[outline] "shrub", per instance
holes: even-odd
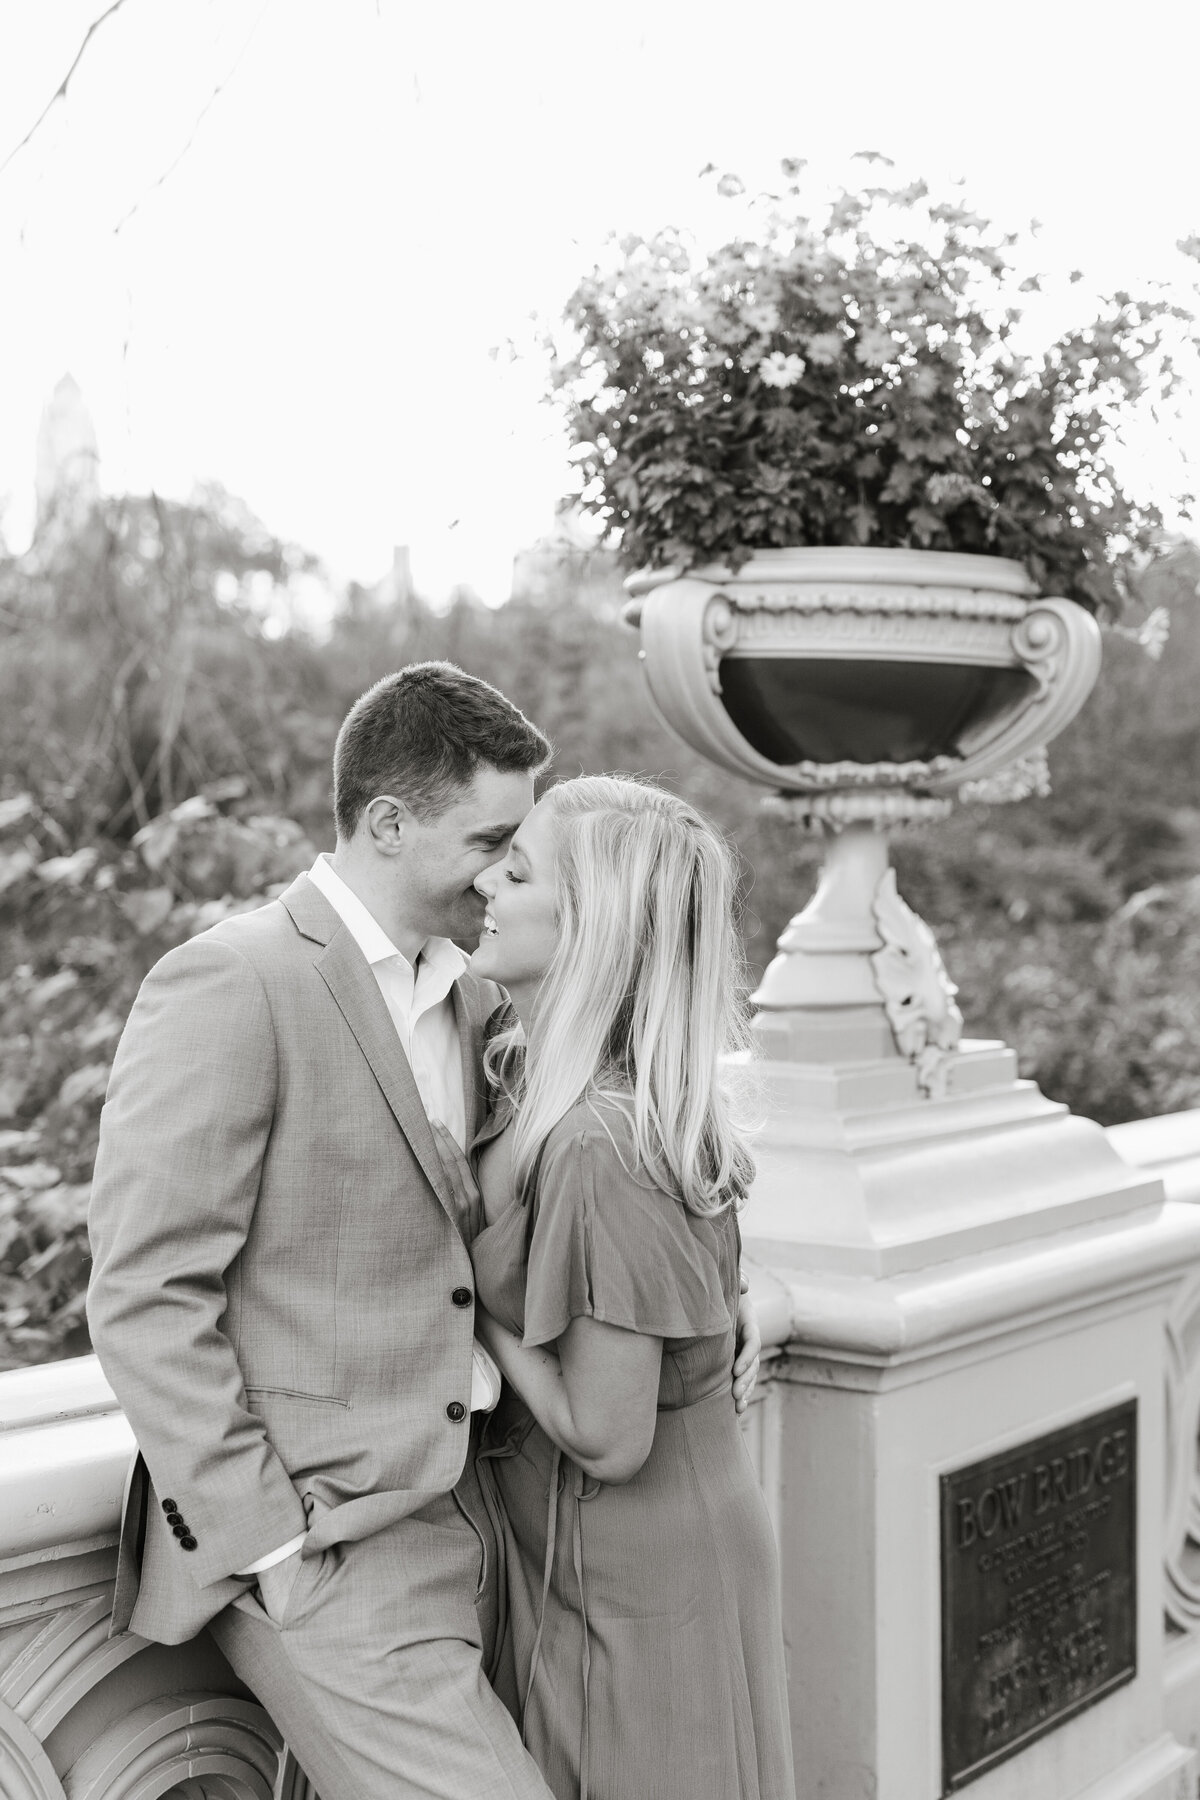
[[[784,192],[750,202],[748,230],[707,256],[677,230],[615,240],[611,260],[581,281],[566,306],[574,341],[552,364],[552,385],[564,403],[583,481],[583,504],[621,534],[623,556],[634,565],[738,564],[756,549],[801,545],[876,545],[992,554],[1022,561],[1039,589],[1074,599],[1092,611],[1118,608],[1132,558],[1151,549],[1161,524],[1160,513],[1125,496],[1109,461],[1109,447],[1129,402],[1175,384],[1163,328],[1186,315],[1160,298],[1117,293],[1100,316],[1027,357],[1012,346],[1021,311],[1019,285],[988,222],[959,205],[931,203],[926,185],[845,193],[817,219],[804,204],[799,163],[788,162]],[[724,176],[722,191],[740,195],[740,183]]]

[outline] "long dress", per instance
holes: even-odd
[[[508,1384],[485,1434],[480,1467],[493,1475],[505,1520],[508,1605],[504,1658],[512,1705],[526,1742],[558,1800],[794,1800],[777,1556],[770,1523],[730,1394],[741,1250],[735,1211],[700,1218],[637,1170],[630,1116],[619,1104],[584,1100],[554,1128],[542,1155],[531,1199],[515,1202],[475,1239],[472,1248],[479,1302],[529,1345],[553,1343],[575,1317],[588,1316],[664,1340],[655,1435],[644,1467],[626,1484],[602,1485],[559,1452]],[[508,1123],[503,1114],[480,1134],[483,1141]]]

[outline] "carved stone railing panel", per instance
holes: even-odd
[[[24,1645],[0,1681],[0,1698],[26,1723],[42,1743],[81,1698],[106,1675],[143,1649],[145,1641],[129,1634],[114,1638],[109,1635],[112,1605],[110,1592],[68,1605],[51,1616]]]
[[[234,1800],[271,1800],[278,1784],[288,1800],[315,1800],[293,1769],[285,1788],[280,1733],[205,1636],[181,1647],[150,1644],[131,1633],[109,1636],[121,1498],[134,1440],[94,1357],[0,1376],[0,1800]]]
[[[272,1800],[280,1760],[281,1738],[265,1711],[257,1704],[231,1695],[198,1692],[163,1696],[116,1720],[71,1768],[62,1781],[66,1800],[158,1800],[182,1786],[185,1794],[206,1800]]]
[[[305,1775],[290,1751],[286,1751],[280,1773],[277,1789],[277,1800],[319,1800],[317,1790]]]
[[[1200,1278],[1181,1284],[1167,1320],[1165,1425],[1166,1429],[1164,1606],[1168,1622],[1178,1633],[1200,1633]],[[1110,1128],[1109,1139],[1127,1163],[1161,1177],[1168,1199],[1200,1205],[1200,1109]]]
[[[158,1800],[169,1795],[174,1800],[272,1800],[282,1763],[280,1734],[205,1637],[183,1646],[161,1647],[128,1633],[109,1637],[113,1581],[73,1587],[75,1558],[61,1557],[35,1570],[43,1592],[4,1605],[14,1580],[32,1571],[0,1569],[0,1800]],[[288,1800],[307,1800],[304,1787],[292,1779]],[[95,1553],[77,1560],[95,1564]]]
[[[1166,1611],[1170,1622],[1180,1630],[1193,1632],[1200,1628],[1200,1280],[1187,1283],[1168,1319],[1166,1377]]]
[[[56,1772],[37,1737],[21,1719],[0,1702],[0,1795],[5,1800],[64,1800],[63,1789]]]

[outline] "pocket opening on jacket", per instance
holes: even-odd
[[[352,1410],[352,1403],[336,1396],[317,1394],[283,1387],[255,1385],[245,1385],[245,1393],[248,1400],[257,1397],[282,1398],[315,1405],[334,1406],[347,1410]]]

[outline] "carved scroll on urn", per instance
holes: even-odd
[[[936,776],[927,785],[937,793],[957,788],[963,783],[994,775],[1051,741],[1077,714],[1095,684],[1101,664],[1101,636],[1095,620],[1077,604],[1056,598],[1037,601],[1011,631],[1011,645],[1018,662],[1034,679],[1036,688],[1016,711],[962,741],[963,756],[953,773]]]
[[[719,672],[721,658],[737,638],[737,616],[728,596],[709,582],[683,577],[645,595],[639,614],[647,680],[656,706],[669,725],[686,743],[729,772],[771,788],[779,785],[781,770],[751,747],[738,731],[721,702]]]

